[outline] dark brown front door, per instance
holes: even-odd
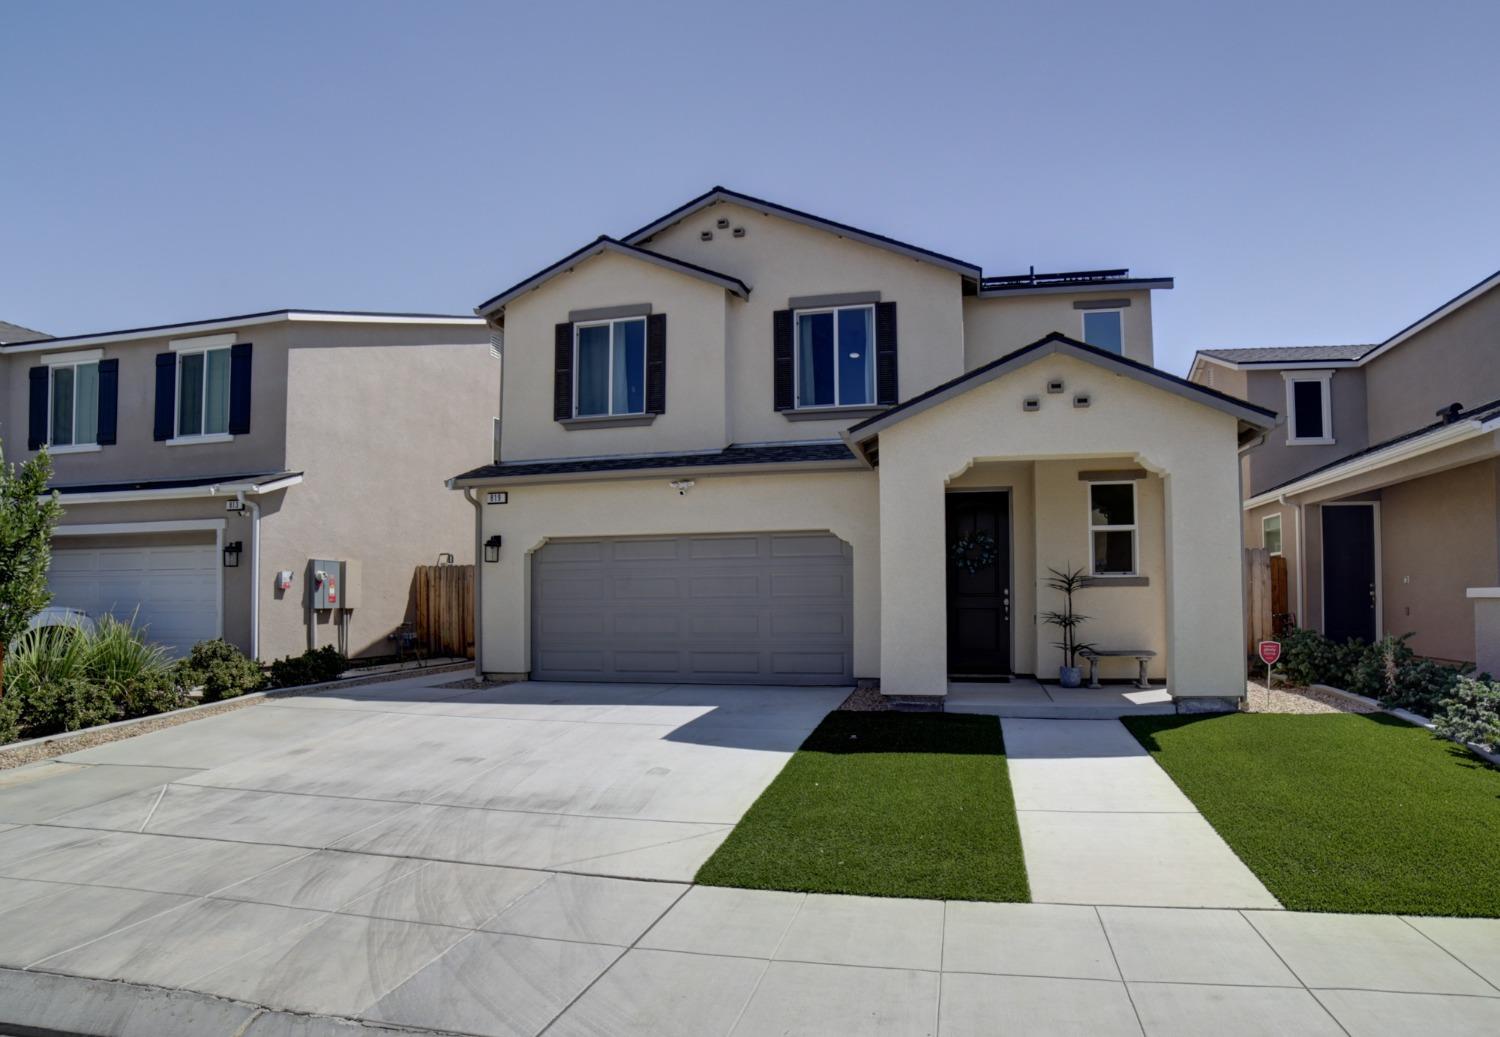
[[[1009,491],[953,492],[946,496],[948,669],[953,676],[996,677],[1011,674],[1010,563]]]

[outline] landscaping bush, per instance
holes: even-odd
[[[1439,734],[1463,743],[1476,743],[1492,747],[1500,747],[1500,683],[1491,680],[1466,677],[1458,677],[1448,698],[1442,700],[1440,709],[1433,718],[1435,727]]]
[[[1337,645],[1314,631],[1299,628],[1290,631],[1282,638],[1283,654],[1280,670],[1285,680],[1294,685],[1324,684],[1378,699],[1385,707],[1407,709],[1430,717],[1452,693],[1464,670],[1417,657],[1406,642],[1412,635],[1388,636],[1372,646],[1353,640]]]
[[[1416,654],[1406,645],[1409,633],[1398,637],[1388,635],[1375,644],[1367,646],[1358,643],[1359,651],[1349,667],[1348,684],[1340,687],[1364,696],[1383,700],[1394,697],[1400,684],[1400,672],[1414,660]]]
[[[19,730],[17,716],[17,709],[15,701],[12,697],[7,696],[0,699],[0,746],[17,739]]]
[[[1465,672],[1459,668],[1442,664],[1426,659],[1414,659],[1399,670],[1395,689],[1390,694],[1381,698],[1382,705],[1391,708],[1401,708],[1429,717],[1439,710],[1444,699],[1449,697]]]
[[[1315,631],[1301,628],[1293,628],[1280,638],[1283,652],[1279,668],[1285,680],[1296,686],[1307,686],[1318,682],[1343,687],[1349,676],[1351,654],[1346,646],[1336,645]]]
[[[259,664],[247,657],[234,646],[222,640],[210,640],[195,644],[189,657],[177,663],[177,680],[186,689],[202,687],[202,702],[212,702],[235,697],[258,690],[266,684],[266,676]]]
[[[274,661],[270,669],[271,687],[282,688],[327,682],[337,679],[348,667],[348,660],[331,645],[305,652],[299,656],[294,656]]]

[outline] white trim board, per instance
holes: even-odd
[[[55,526],[53,536],[72,536],[138,534],[174,532],[220,530],[225,528],[226,518],[171,520],[104,523],[85,523]]]
[[[76,336],[70,339],[56,339],[12,345],[0,345],[0,354],[16,354],[67,349],[75,347],[178,337],[204,332],[251,327],[284,322],[411,325],[453,325],[483,327],[487,321],[478,317],[445,316],[379,315],[344,313],[318,313],[290,310],[237,318],[220,318],[206,321]]]

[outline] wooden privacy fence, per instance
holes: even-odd
[[[1278,638],[1293,624],[1294,618],[1290,613],[1288,601],[1288,585],[1286,559],[1283,555],[1272,555],[1264,548],[1245,549],[1245,602],[1247,653],[1254,654],[1257,642]]]
[[[417,566],[414,577],[415,613],[414,630],[417,642],[431,654],[473,658],[475,653],[474,614],[474,565],[469,565]]]

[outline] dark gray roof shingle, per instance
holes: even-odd
[[[844,444],[837,442],[746,446],[732,445],[720,451],[662,455],[629,455],[595,458],[505,462],[480,467],[455,477],[456,482],[489,479],[682,468],[853,461],[855,456]]]
[[[1344,345],[1264,347],[1244,348],[1204,349],[1197,351],[1202,355],[1235,363],[1262,364],[1356,360],[1375,346],[1371,344],[1350,344]]]
[[[0,320],[0,344],[51,339],[50,335],[9,322]]]

